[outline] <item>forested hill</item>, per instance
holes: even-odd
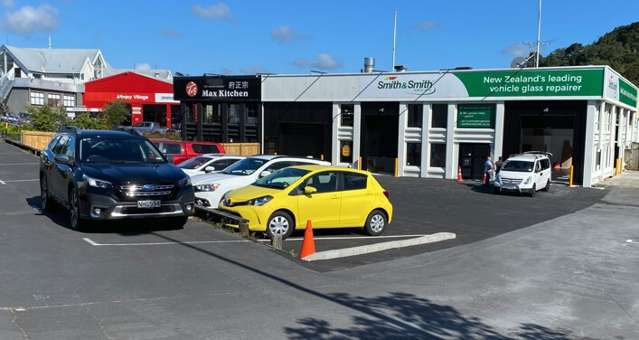
[[[566,66],[589,65],[608,65],[610,66],[636,85],[639,85],[639,21],[628,25],[617,27],[612,31],[605,34],[594,43],[587,45],[583,45],[579,43],[575,43],[565,48],[561,48],[554,51],[539,61],[542,66]]]

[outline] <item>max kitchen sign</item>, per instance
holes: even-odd
[[[255,76],[204,76],[200,77],[174,77],[174,93],[175,99],[182,101],[206,101],[233,102],[258,101],[260,98],[260,88],[261,83],[259,77]]]

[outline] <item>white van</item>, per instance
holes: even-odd
[[[494,183],[495,192],[499,193],[503,191],[516,191],[520,193],[527,193],[532,197],[539,190],[549,191],[551,183],[551,162],[550,160],[551,154],[542,152],[525,152],[527,153],[511,156],[505,161],[496,176]]]

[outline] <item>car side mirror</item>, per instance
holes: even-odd
[[[209,166],[205,167],[204,171],[208,173],[211,172],[215,171],[217,169],[213,166]]]
[[[317,189],[315,187],[311,186],[305,186],[304,189],[304,194],[309,195],[313,194],[317,192]]]
[[[265,177],[271,174],[273,172],[266,170],[264,172],[263,170],[260,174],[260,177]]]
[[[56,155],[55,157],[55,161],[62,164],[69,165],[73,165],[73,159],[70,157],[66,155]]]

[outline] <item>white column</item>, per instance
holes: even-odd
[[[404,103],[399,103],[398,140],[398,156],[397,154],[398,162],[398,168],[397,172],[399,176],[404,176],[404,169],[406,161],[406,151],[405,132],[407,124],[408,106]]]
[[[427,177],[428,172],[428,168],[430,165],[430,154],[429,133],[432,117],[432,104],[424,104],[423,107],[422,128],[421,137],[421,156],[420,173],[420,177]]]
[[[338,135],[339,137],[338,131],[340,114],[339,108],[339,104],[333,103],[332,108],[332,134],[331,161],[333,165],[337,165],[339,161],[339,142]]]
[[[353,122],[353,148],[352,152],[353,160],[352,164],[353,168],[357,168],[359,160],[360,155],[361,141],[361,103],[354,103]]]
[[[455,147],[454,140],[454,136],[456,127],[457,113],[457,104],[448,104],[447,126],[446,137],[446,165],[445,178],[450,179],[455,179],[457,175],[458,157],[455,157],[458,152]]]
[[[504,128],[505,110],[505,106],[504,102],[496,102],[496,108],[494,132],[494,141],[493,148],[492,152],[493,160],[498,160],[502,156],[503,150]]]
[[[584,151],[583,174],[583,187],[591,187],[593,183],[593,173],[595,172],[596,166],[594,162],[594,156],[596,153],[594,146],[595,130],[594,125],[595,119],[598,119],[597,114],[597,101],[588,101],[587,107],[585,132]]]

